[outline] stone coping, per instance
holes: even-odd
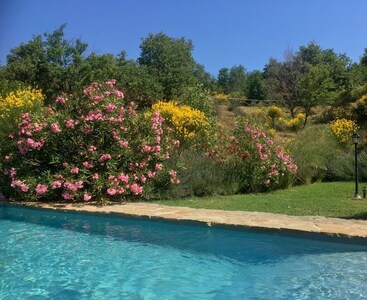
[[[206,209],[197,209],[185,207],[170,206],[148,203],[133,203],[115,204],[103,206],[99,206],[87,204],[83,205],[71,204],[55,204],[33,203],[10,203],[10,205],[18,205],[51,210],[81,212],[86,213],[110,215],[114,215],[155,219],[161,219],[173,221],[185,221],[201,223],[211,226],[219,225],[271,230],[315,233],[354,238],[367,238],[367,221],[361,220],[354,220],[335,218],[330,218],[315,216],[291,216],[278,214],[257,212],[233,211],[229,211]]]

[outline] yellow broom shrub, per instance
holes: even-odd
[[[161,115],[165,118],[165,122],[172,128],[173,136],[177,139],[183,144],[202,141],[201,138],[205,139],[208,135],[208,130],[210,126],[208,119],[203,112],[186,105],[181,105],[173,101],[168,102],[158,102],[152,106],[153,111],[159,111]]]

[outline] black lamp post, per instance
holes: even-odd
[[[352,140],[354,145],[355,145],[355,190],[354,199],[361,199],[360,194],[359,196],[358,185],[358,151],[357,146],[359,141],[360,135],[356,132],[354,132],[352,136]]]

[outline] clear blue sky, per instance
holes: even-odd
[[[193,55],[197,62],[204,65],[207,71],[216,76],[220,68],[242,64],[247,70],[262,69],[271,57],[282,59],[286,47],[296,51],[302,45],[306,45],[311,41],[317,42],[323,49],[332,48],[338,53],[345,53],[356,63],[367,47],[367,0],[111,0],[107,1],[85,0],[0,0],[0,64],[6,64],[6,56],[10,50],[22,42],[26,43],[35,35],[53,31],[63,24],[68,23],[65,31],[66,39],[80,38],[89,44],[89,50],[99,54],[106,53],[118,54],[122,50],[126,51],[129,59],[136,59],[140,54],[139,46],[142,39],[150,33],[163,32],[174,38],[183,37],[193,40],[194,48]]]

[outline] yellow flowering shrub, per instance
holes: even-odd
[[[333,110],[332,114],[335,119],[349,119],[353,118],[353,113],[351,109],[347,107],[337,107]]]
[[[13,119],[20,115],[20,113],[31,110],[33,108],[42,106],[44,98],[43,93],[39,90],[28,87],[23,89],[22,89],[11,92],[6,95],[5,98],[0,97],[0,119]]]
[[[364,105],[362,106],[366,105],[367,95],[364,95],[356,101],[357,106],[362,105]]]
[[[271,122],[271,127],[274,128],[275,126],[275,120],[279,118],[283,115],[283,113],[282,109],[274,105],[271,105],[267,110],[267,116],[270,118]]]
[[[225,102],[229,100],[229,95],[228,95],[221,93],[215,93],[213,96],[214,99],[216,100]]]
[[[367,95],[364,95],[356,101],[355,106],[355,113],[357,117],[358,120],[364,120],[367,114]]]
[[[173,134],[175,138],[179,140],[181,144],[185,144],[193,142],[200,138],[204,138],[208,136],[208,130],[210,126],[208,119],[203,112],[186,105],[181,105],[173,101],[168,102],[159,102],[153,105],[153,111],[159,111],[161,115],[165,118],[165,120],[172,129]]]
[[[330,126],[333,133],[339,141],[343,144],[347,144],[351,139],[352,133],[358,130],[358,126],[357,125],[354,121],[346,119],[342,118],[344,119],[338,119],[330,123]]]
[[[286,122],[286,128],[292,131],[298,131],[303,125],[305,121],[305,114],[303,113],[298,113],[295,118],[292,118]]]
[[[281,108],[274,105],[273,105],[269,107],[267,111],[267,115],[272,119],[275,119],[281,117],[283,114],[283,112]]]

